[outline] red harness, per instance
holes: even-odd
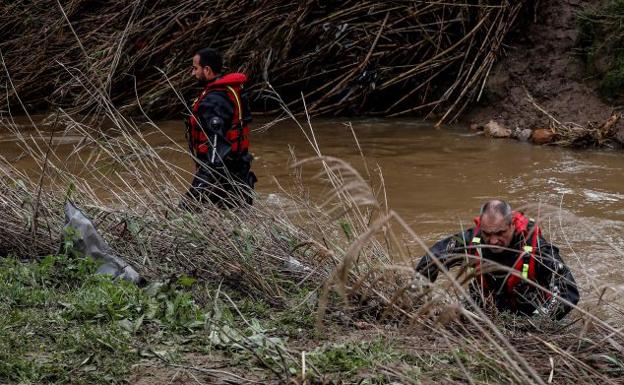
[[[193,113],[189,118],[188,122],[189,126],[189,137],[190,147],[196,156],[208,154],[210,150],[209,139],[207,135],[198,122],[197,116],[201,102],[210,92],[220,91],[224,91],[234,106],[231,127],[225,133],[225,137],[231,146],[232,153],[237,154],[243,154],[249,150],[249,128],[246,122],[242,121],[242,114],[241,91],[247,79],[246,75],[239,73],[231,73],[224,76],[206,85],[193,104],[192,109]]]
[[[520,276],[516,274],[510,274],[507,278],[505,284],[506,292],[511,295],[514,293],[514,287],[522,281],[522,277],[530,280],[535,281],[535,254],[537,250],[537,241],[542,232],[537,225],[529,226],[530,221],[521,213],[513,211],[512,222],[515,228],[515,234],[521,236],[523,240],[522,248],[514,265],[514,269],[520,272]],[[480,235],[480,218],[476,217],[474,221],[476,225],[474,232],[475,236],[471,241],[469,247],[477,258],[475,269],[480,278],[481,287],[486,291],[488,288],[487,282],[484,278],[480,268],[481,262],[481,255],[480,248],[477,246],[481,244]]]

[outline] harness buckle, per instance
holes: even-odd
[[[524,263],[522,267],[522,272],[521,274],[522,276],[525,280],[528,279],[529,271],[529,265],[528,263]]]

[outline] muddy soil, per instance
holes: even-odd
[[[601,2],[594,0],[542,0],[537,2],[533,22],[516,36],[490,75],[485,92],[480,104],[473,109],[466,117],[468,121],[483,124],[493,119],[512,129],[539,128],[548,127],[549,118],[537,109],[528,99],[527,92],[531,94],[536,102],[561,122],[573,122],[585,126],[590,122],[603,122],[609,117],[616,107],[602,101],[596,91],[596,84],[587,76],[576,46],[578,35],[576,13],[585,6],[591,5]],[[620,122],[620,130],[624,130],[624,124]]]

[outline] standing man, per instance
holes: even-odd
[[[466,262],[474,269],[474,277],[470,283],[470,295],[481,306],[485,303],[492,303],[498,310],[528,315],[543,314],[556,319],[563,318],[579,300],[579,292],[572,274],[559,255],[559,249],[546,241],[536,223],[519,212],[513,211],[508,203],[501,200],[490,200],[483,205],[479,216],[474,219],[475,227],[437,242],[419,262],[415,270],[434,282],[438,274],[438,264],[433,260],[432,255],[447,269]]]
[[[221,207],[234,207],[244,203],[251,204],[254,185],[257,179],[254,173],[250,171],[252,158],[249,152],[249,124],[251,117],[247,96],[242,87],[247,79],[246,75],[239,73],[222,74],[222,58],[215,49],[205,48],[196,52],[193,58],[192,74],[203,88],[191,107],[191,113],[187,120],[187,130],[186,134],[191,154],[196,164],[196,172],[186,197],[199,202],[209,201]]]

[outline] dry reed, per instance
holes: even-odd
[[[161,70],[185,96],[191,95],[190,60],[193,51],[204,46],[212,46],[222,51],[230,70],[242,70],[252,77],[250,92],[257,111],[279,111],[279,107],[265,97],[264,77],[272,83],[293,110],[302,112],[299,101],[302,91],[309,103],[308,112],[312,114],[358,114],[396,116],[412,114],[439,118],[440,122],[453,121],[473,101],[479,99],[491,69],[501,51],[503,43],[525,5],[526,1],[472,1],[458,2],[427,1],[405,2],[351,1],[334,3],[275,1],[271,0],[242,3],[177,1],[162,0],[150,2],[134,0],[103,2],[74,0],[65,2],[29,1],[11,1],[0,4],[0,51],[3,56],[3,76],[10,73],[15,87],[6,86],[8,98],[2,105],[22,112],[18,95],[30,112],[58,106],[92,116],[100,111],[99,96],[91,92],[95,86],[120,110],[137,115],[142,109],[154,116],[171,116],[179,113],[176,96],[165,84]]]
[[[375,179],[362,177],[350,164],[324,154],[316,141],[310,119],[300,126],[318,156],[295,163],[297,167],[318,164],[320,178],[328,184],[329,195],[319,204],[296,191],[283,196],[291,198],[288,206],[276,206],[261,199],[251,209],[223,211],[209,206],[197,213],[190,213],[177,207],[185,181],[191,176],[168,161],[162,150],[186,152],[172,139],[165,149],[152,147],[140,128],[102,97],[98,109],[106,112],[111,127],[102,131],[80,123],[60,109],[45,133],[40,125],[28,137],[18,126],[4,123],[21,144],[25,154],[36,162],[39,171],[32,175],[16,168],[10,158],[0,161],[0,242],[4,252],[30,257],[57,252],[61,237],[63,201],[70,198],[87,210],[113,248],[149,279],[186,274],[234,287],[253,298],[261,298],[275,308],[289,307],[293,291],[302,286],[319,290],[318,312],[322,327],[353,325],[361,319],[386,327],[400,325],[390,337],[416,357],[436,349],[442,358],[434,362],[436,373],[425,379],[453,383],[476,383],[501,382],[519,384],[622,383],[623,359],[622,304],[616,300],[623,288],[583,288],[588,299],[562,324],[539,318],[517,318],[476,307],[457,273],[442,269],[443,280],[431,286],[416,275],[413,268],[416,257],[402,241],[408,238],[422,245],[421,254],[427,247],[402,219],[385,205],[371,186]],[[84,137],[67,159],[54,152],[51,137],[68,129]],[[571,223],[583,225],[582,221],[558,207],[539,206],[538,217],[542,224],[550,219],[564,230]],[[406,367],[382,367],[386,378],[404,383],[420,383],[421,379],[405,376]],[[616,317],[603,317],[595,309],[607,306]],[[584,282],[592,278],[580,272]],[[281,100],[289,116],[294,117]],[[623,253],[614,246],[613,253]]]

